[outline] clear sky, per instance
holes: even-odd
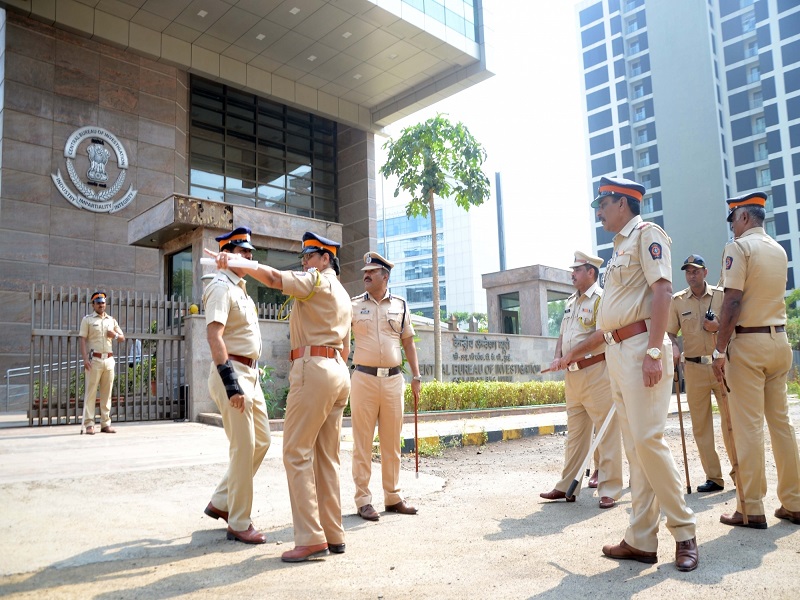
[[[575,249],[590,252],[592,215],[582,108],[580,58],[575,1],[563,0],[544,4],[534,0],[485,0],[491,10],[488,65],[496,76],[393,125],[386,132],[397,138],[402,128],[422,121],[438,113],[445,113],[453,121],[462,121],[488,152],[485,170],[492,184],[492,199],[482,214],[494,224],[496,220],[494,173],[500,171],[505,219],[506,267],[511,268],[537,264],[566,268],[571,263]],[[387,197],[394,191],[386,189]]]

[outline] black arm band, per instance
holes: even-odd
[[[229,359],[224,363],[216,366],[225,388],[228,399],[238,394],[244,394],[238,383],[238,380],[231,363]]]

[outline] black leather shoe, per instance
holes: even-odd
[[[705,493],[708,492],[712,492],[723,491],[724,487],[708,479],[704,484],[702,484],[697,487],[697,491]]]
[[[341,554],[345,553],[345,543],[337,544],[328,543],[328,550],[332,553],[337,554]]]

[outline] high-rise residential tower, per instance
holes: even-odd
[[[709,280],[716,281],[723,247],[730,236],[725,219],[725,198],[760,190],[768,194],[766,229],[785,249],[789,258],[787,290],[795,287],[794,260],[800,254],[798,227],[800,192],[800,2],[794,0],[586,0],[576,7],[583,58],[582,72],[590,174],[593,194],[602,175],[617,175],[640,181],[648,190],[642,204],[642,216],[663,226],[672,238],[673,281],[684,282],[679,270],[683,258],[692,252],[704,255],[709,265]],[[593,245],[598,254],[608,260],[612,251],[612,236],[596,223]]]

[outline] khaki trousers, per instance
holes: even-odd
[[[565,451],[565,461],[560,480],[554,488],[566,492],[573,480],[577,478],[591,446],[592,436],[592,427],[599,431],[609,411],[613,405],[606,363],[602,362],[574,372],[567,371],[565,378],[566,383],[567,435]],[[622,487],[622,471],[620,430],[617,417],[613,416],[598,447],[600,461],[595,463],[599,472],[597,495],[620,499]],[[576,497],[581,491],[580,485],[575,492]]]
[[[357,509],[372,502],[372,495],[369,489],[369,484],[372,470],[371,466],[372,444],[377,420],[380,446],[382,479],[385,506],[390,506],[403,501],[399,484],[401,460],[401,436],[403,421],[403,395],[405,384],[404,377],[400,374],[389,377],[378,377],[355,370],[352,374],[350,400],[354,447],[353,447],[352,470],[356,490],[354,499]]]
[[[244,412],[231,408],[224,386],[215,365],[211,365],[208,382],[209,391],[221,414],[225,432],[229,440],[229,467],[212,495],[211,502],[215,508],[229,513],[228,524],[233,531],[246,531],[252,523],[251,515],[253,500],[253,479],[261,464],[271,442],[268,417],[263,394],[258,379],[258,370],[250,368],[236,361],[231,361],[245,398]]]
[[[84,426],[94,426],[96,408],[95,407],[97,396],[100,400],[101,420],[101,427],[106,427],[111,425],[110,409],[111,405],[111,395],[115,374],[115,362],[113,356],[103,359],[92,357],[90,370],[85,372],[85,393],[84,398],[83,421]]]
[[[657,535],[661,509],[665,514],[669,531],[678,542],[695,538],[695,515],[687,506],[683,497],[681,480],[671,452],[664,438],[664,430],[668,412],[674,373],[671,344],[666,339],[662,347],[663,377],[652,389],[643,386],[642,365],[648,342],[648,335],[644,333],[607,347],[606,352],[612,395],[616,408],[630,469],[631,503],[630,522],[624,537],[626,543],[642,551],[656,552],[658,543]]]
[[[304,357],[293,361],[289,376],[290,387],[284,425],[283,460],[287,476],[294,526],[295,546],[306,546],[327,543],[339,544],[344,542],[344,531],[342,526],[339,470],[340,466],[339,455],[342,415],[350,390],[350,379],[347,366],[337,354],[336,358]]]
[[[685,362],[684,373],[686,384],[686,396],[692,423],[692,430],[706,479],[714,482],[721,486],[724,485],[720,461],[716,448],[713,424],[713,415],[711,403],[711,394],[713,390],[722,418],[722,435],[726,452],[730,457],[730,436],[726,425],[727,421],[724,405],[720,400],[722,389],[713,372],[712,366],[690,362]],[[730,472],[730,476],[735,485],[734,472],[733,467]]]
[[[729,396],[731,416],[745,506],[741,507],[737,494],[737,510],[748,515],[765,515],[763,500],[767,490],[765,471],[764,420],[768,426],[778,478],[777,495],[783,507],[791,511],[800,511],[800,461],[795,429],[789,417],[786,390],[787,375],[792,363],[792,354],[786,333],[740,334],[731,341],[728,351],[729,367],[726,371],[727,381],[731,390]]]

